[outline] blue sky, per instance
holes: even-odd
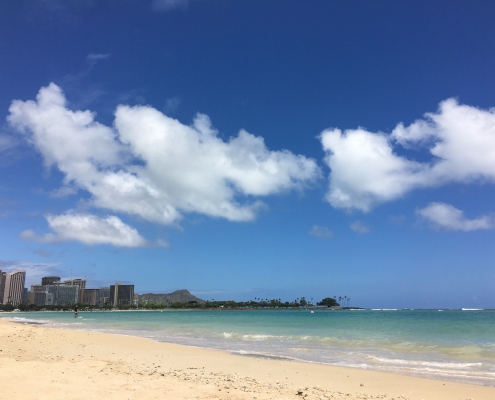
[[[390,1],[370,2],[201,0],[111,1],[44,1],[3,2],[0,6],[0,240],[0,269],[26,268],[30,285],[46,274],[86,278],[93,287],[120,281],[135,283],[137,292],[166,292],[185,287],[204,299],[315,298],[349,295],[352,304],[367,307],[495,307],[495,111],[495,4],[488,1]]]

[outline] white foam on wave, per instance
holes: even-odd
[[[374,361],[381,362],[379,363],[393,364],[428,367],[443,368],[460,370],[468,368],[478,367],[482,366],[482,363],[464,363],[444,362],[440,362],[420,360],[393,359],[383,358],[384,357],[369,356],[368,358]]]
[[[495,374],[490,372],[483,371],[469,370],[450,369],[426,367],[426,368],[406,366],[387,366],[385,369],[379,366],[375,369],[403,374],[427,377],[439,379],[444,379],[467,383],[478,384],[493,386],[494,382]]]
[[[382,309],[372,309],[372,311],[396,311],[399,309],[394,308],[396,309],[389,309],[386,308]]]
[[[304,360],[300,360],[296,358],[293,357],[283,356],[275,354],[257,352],[241,350],[231,350],[230,353],[233,354],[251,357],[270,359],[274,360],[283,361],[300,361],[305,362]]]
[[[365,363],[350,363],[338,362],[334,364],[347,367],[365,369],[369,369],[369,366]]]
[[[12,318],[8,318],[9,320],[20,323],[39,324],[46,324],[50,321],[45,320],[31,319],[29,318],[16,317]]]
[[[253,333],[249,334],[244,334],[241,332],[224,332],[219,335],[219,336],[223,338],[230,339],[237,339],[251,341],[263,341],[273,339],[281,339],[286,338],[283,336],[278,336],[266,334],[257,334]]]
[[[249,340],[262,341],[272,339],[281,339],[286,337],[284,336],[269,335],[263,334],[245,334],[240,337],[244,340]]]
[[[478,308],[462,308],[462,311],[480,311],[484,309]]]
[[[260,334],[243,334],[239,332],[223,332],[220,336],[224,338],[231,339],[239,339],[249,341],[259,341],[274,340],[289,339],[289,336],[278,335]],[[303,337],[303,341],[306,337]]]

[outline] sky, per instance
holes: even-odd
[[[134,283],[136,292],[166,292],[186,288],[202,299],[245,300],[257,298],[310,299],[348,295],[351,305],[376,308],[495,308],[495,3],[488,1],[352,1],[348,2],[277,0],[258,2],[243,0],[114,0],[105,1],[21,0],[0,3],[0,269],[26,269],[28,286],[46,275],[88,279],[88,287],[106,286],[115,282]]]

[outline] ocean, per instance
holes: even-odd
[[[19,322],[39,323],[49,327],[95,331],[144,337],[159,341],[208,348],[225,350],[243,356],[294,360],[345,366],[470,383],[495,386],[495,310],[341,310],[337,311],[319,310],[279,310],[165,311],[106,312],[81,312],[76,320],[70,312],[2,313],[0,317],[13,319]]]

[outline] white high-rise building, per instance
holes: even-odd
[[[77,302],[82,303],[83,303],[84,293],[86,284],[86,280],[84,279],[76,278],[78,279],[73,279],[64,281],[64,285],[75,286],[79,287],[79,298]]]
[[[24,288],[26,272],[25,270],[16,270],[12,272],[5,275],[5,282],[3,300],[3,304],[7,304],[18,305],[22,303]]]
[[[59,285],[49,285],[45,286],[46,292],[52,295],[50,302],[45,305],[71,305],[75,304],[79,302],[79,298],[80,292],[79,286],[73,285],[57,284]]]

